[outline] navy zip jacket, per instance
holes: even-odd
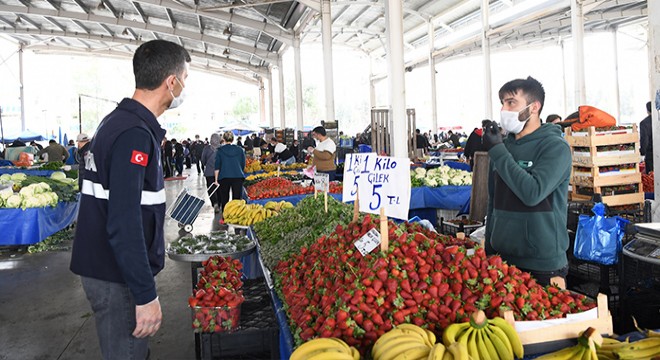
[[[166,201],[160,155],[160,140],[166,135],[152,112],[137,101],[126,98],[101,122],[93,138],[86,160],[76,232],[72,251],[71,270],[78,275],[128,285],[137,305],[142,305],[152,301],[157,297],[154,277],[164,266],[164,238],[163,229]]]

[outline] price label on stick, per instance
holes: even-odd
[[[373,163],[377,157],[377,153],[351,153],[346,155],[344,164],[342,201],[344,202],[355,201],[358,189],[358,183],[362,178],[366,177],[369,172],[371,167],[370,162]]]
[[[410,160],[407,158],[400,158],[381,156],[377,156],[376,158],[367,160],[366,165],[368,171],[360,174],[360,178],[356,180],[360,200],[359,207],[360,211],[375,214],[379,214],[381,207],[385,209],[385,213],[387,216],[407,221],[409,208],[411,191],[410,176]]]
[[[360,238],[354,244],[358,251],[364,256],[369,253],[380,245],[381,240],[380,239],[380,233],[374,228],[373,228]]]
[[[315,190],[324,192],[328,192],[329,190],[329,174],[322,173],[318,173],[314,175],[314,186]]]

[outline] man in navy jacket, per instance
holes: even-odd
[[[156,119],[166,110],[177,106],[182,102],[190,58],[188,52],[178,44],[162,40],[155,40],[142,44],[136,51],[133,60],[136,88],[132,98],[124,98],[116,109],[106,116],[97,129],[86,157],[84,177],[82,182],[80,208],[72,253],[71,270],[81,276],[81,282],[94,313],[101,350],[104,359],[144,359],[148,357],[148,337],[154,335],[160,327],[162,317],[154,277],[164,267],[164,236],[165,194],[159,144],[166,134]]]

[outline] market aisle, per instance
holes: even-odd
[[[55,251],[35,254],[0,252],[0,360],[18,360],[59,359],[84,360],[100,358],[93,317],[78,277],[69,271],[70,251]],[[191,285],[191,274],[189,265],[172,261],[166,258],[165,268],[157,277],[158,292],[164,316],[162,327],[151,341],[151,359],[194,359],[194,343],[190,323],[190,312],[187,306]],[[198,177],[196,171],[186,170],[187,180],[166,181],[167,201],[169,205],[184,186],[191,194],[204,198],[207,202],[194,224],[194,232],[208,232],[217,221],[206,195],[204,177]],[[180,236],[177,223],[166,217],[166,242],[171,242]]]

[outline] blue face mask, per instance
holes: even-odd
[[[172,109],[176,108],[182,104],[185,99],[185,88],[178,79],[179,78],[175,77],[176,81],[178,82],[182,89],[180,94],[178,97],[174,95],[173,90],[172,88],[170,91],[171,96],[172,94],[173,99],[168,109]]]

